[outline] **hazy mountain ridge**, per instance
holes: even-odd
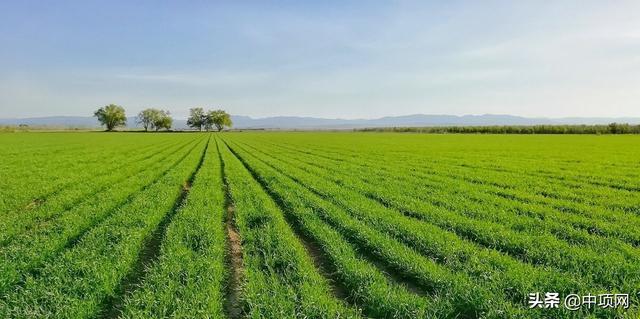
[[[391,116],[374,119],[332,119],[308,117],[285,116],[258,118],[236,115],[232,117],[234,128],[245,129],[342,129],[370,127],[401,127],[424,126],[464,126],[487,125],[531,125],[574,124],[606,124],[614,122],[621,123],[640,124],[640,117],[621,117],[617,118],[597,117],[536,118],[532,118],[509,115],[490,114],[457,116],[453,115],[437,115],[416,114],[401,116]],[[24,124],[32,126],[78,127],[89,128],[100,127],[95,117],[63,116],[54,116],[52,117],[39,117],[15,119],[0,119],[0,125],[17,125]],[[185,119],[174,119],[174,129],[187,129]],[[140,127],[136,123],[136,117],[129,117],[127,123],[130,128]]]

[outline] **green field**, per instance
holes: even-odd
[[[235,133],[8,133],[0,134],[0,318],[356,318],[638,318],[640,293],[640,135],[445,135],[384,133],[239,132]],[[564,297],[571,295],[629,294],[629,307],[606,308],[586,303],[574,311],[563,308]],[[559,293],[559,308],[530,308],[529,299],[531,294]]]

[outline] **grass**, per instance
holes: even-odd
[[[379,133],[249,132],[233,133],[154,134],[85,132],[81,133],[0,133],[0,317],[21,318],[125,318],[194,317],[217,318],[550,318],[625,318],[638,316],[640,272],[640,135],[434,135]],[[535,292],[569,294],[630,293],[630,308],[528,309],[527,296]]]

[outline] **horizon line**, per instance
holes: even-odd
[[[568,119],[572,118],[589,119],[599,118],[610,119],[627,118],[640,119],[640,115],[632,116],[625,115],[609,116],[582,116],[578,115],[553,117],[554,116],[528,116],[504,113],[463,114],[461,115],[456,114],[434,113],[411,113],[413,114],[395,115],[389,115],[367,118],[352,118],[326,117],[306,115],[282,115],[260,116],[237,114],[231,114],[231,116],[240,117],[247,117],[251,119],[290,118],[306,118],[326,120],[335,120],[356,121],[360,120],[364,121],[371,120],[376,120],[388,118],[392,118],[418,116],[440,116],[463,117],[501,116],[515,117],[529,119]],[[92,118],[92,115],[44,115],[40,116],[8,117],[0,117],[1,120],[21,120],[45,118],[63,117],[68,118]],[[177,119],[187,119],[188,115],[184,117],[173,117]],[[127,116],[127,118],[137,117],[137,114],[132,116]]]

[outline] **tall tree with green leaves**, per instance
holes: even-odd
[[[191,108],[190,111],[190,115],[187,121],[187,125],[193,128],[197,128],[198,130],[202,131],[202,128],[206,125],[207,119],[207,115],[204,110],[205,109],[198,107],[200,108]]]
[[[158,110],[158,111],[155,116],[153,122],[153,126],[156,131],[163,129],[169,130],[172,126],[173,120],[170,115],[169,111]]]
[[[142,125],[146,132],[147,131],[153,127],[154,119],[158,110],[153,108],[150,108],[143,110],[138,114],[137,119],[137,123]]]
[[[106,126],[107,131],[113,131],[116,127],[121,126],[125,126],[127,121],[124,108],[118,105],[112,104],[103,107],[94,112],[94,115],[102,125]]]
[[[218,131],[220,131],[226,127],[231,127],[232,125],[233,124],[229,114],[226,111],[222,110],[212,110],[214,111],[209,111],[207,115],[208,121],[209,122],[216,127]]]
[[[161,129],[170,129],[173,121],[170,115],[169,111],[166,111],[153,108],[149,108],[139,112],[137,122],[142,125],[145,130],[153,129],[157,131]]]

